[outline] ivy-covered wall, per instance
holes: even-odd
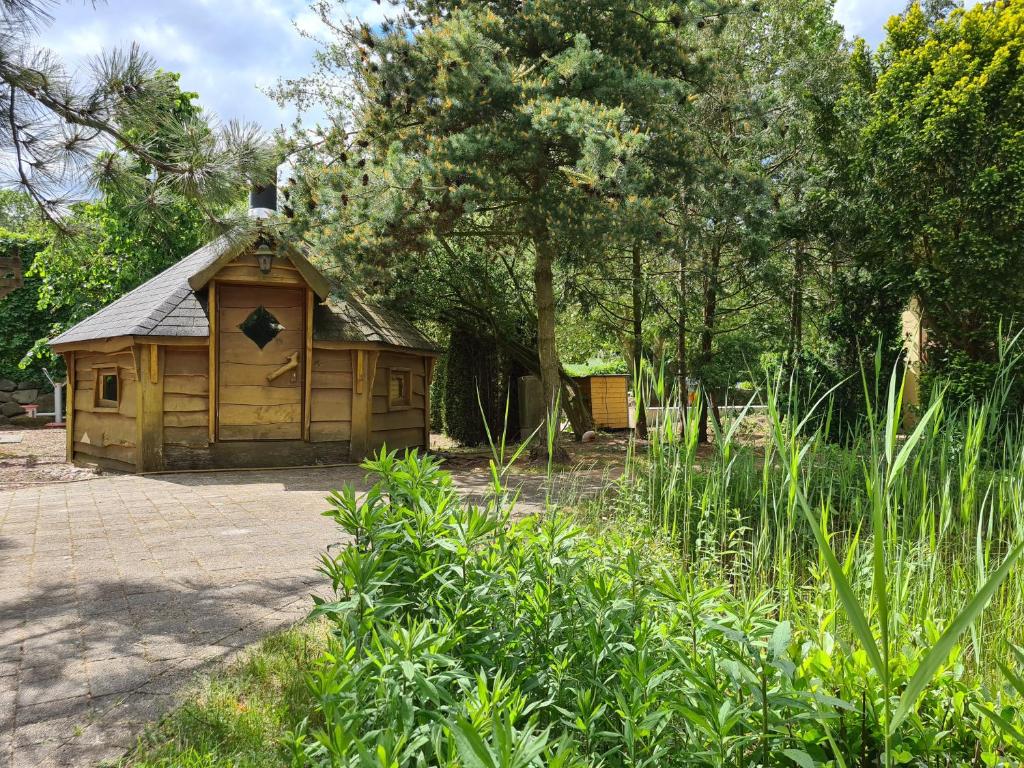
[[[19,367],[20,362],[37,340],[48,335],[53,323],[61,319],[48,310],[37,309],[38,293],[41,282],[38,278],[26,277],[23,286],[0,300],[0,377],[17,382],[31,382],[38,385],[46,383],[41,363],[36,362],[23,369]],[[0,255],[6,256],[17,255],[22,259],[23,268],[27,271],[36,253],[44,247],[45,243],[27,236],[0,228]],[[50,373],[63,375],[62,369]]]

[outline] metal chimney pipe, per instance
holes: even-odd
[[[277,203],[276,184],[271,183],[265,185],[255,186],[251,189],[249,199],[249,215],[256,218],[266,218],[272,212],[276,211]]]

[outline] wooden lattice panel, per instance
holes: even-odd
[[[0,298],[4,297],[16,289],[22,287],[23,283],[23,272],[20,258],[16,257],[0,257]]]

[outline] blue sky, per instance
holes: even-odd
[[[272,84],[277,77],[296,76],[307,71],[315,45],[299,33],[299,29],[315,32],[320,24],[305,0],[106,0],[100,3],[70,2],[52,8],[53,23],[41,33],[41,41],[73,66],[104,50],[138,41],[164,69],[181,72],[181,87],[200,93],[200,103],[223,119],[240,118],[256,121],[269,130],[291,121],[293,114],[281,109],[259,90]],[[907,0],[837,0],[836,15],[851,35],[861,35],[874,45],[882,38],[882,27],[888,17],[904,9]],[[377,4],[371,0],[348,0],[345,11],[371,22],[379,19],[386,3]]]

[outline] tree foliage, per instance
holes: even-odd
[[[409,1],[395,17],[375,31],[362,24],[334,25],[337,35],[321,58],[321,77],[352,83],[350,101],[335,103],[338,117],[301,173],[309,198],[295,210],[316,206],[314,214],[338,224],[334,244],[384,266],[389,254],[428,253],[436,242],[452,245],[470,237],[497,251],[511,245],[527,258],[541,377],[546,399],[553,401],[560,389],[560,367],[555,340],[555,267],[602,257],[602,244],[623,223],[623,211],[640,207],[686,158],[684,125],[678,120],[703,65],[688,40],[693,29],[725,18],[711,3],[610,2],[476,3]],[[321,5],[328,23],[331,4]]]
[[[876,235],[884,244],[884,256],[894,256],[925,308],[927,322],[942,358],[963,355],[975,361],[994,361],[998,318],[1012,315],[1024,288],[1024,246],[1019,235],[1024,223],[1024,40],[1024,11],[1019,4],[1001,2],[957,12],[932,24],[918,5],[889,23],[887,40],[880,50],[881,71],[874,96],[874,111],[866,128],[865,152],[870,159],[870,197]]]
[[[115,147],[95,158],[98,165],[110,162],[133,163],[136,173],[154,180],[153,197],[139,196],[138,191],[108,180],[101,181],[96,201],[76,203],[62,213],[62,232],[24,221],[23,230],[35,232],[40,241],[32,258],[23,260],[39,310],[48,313],[49,321],[44,327],[32,326],[36,333],[20,351],[27,359],[59,366],[46,344],[49,338],[95,312],[193,251],[209,236],[209,217],[220,218],[224,207],[208,202],[204,204],[160,185],[161,172]],[[172,123],[201,113],[193,101],[198,94],[179,90],[176,73],[160,73],[153,75],[168,86],[161,112],[174,116]],[[168,131],[157,130],[146,138],[151,153],[158,158],[169,158],[173,151],[173,126]],[[14,196],[5,207],[11,218],[22,217],[31,197],[24,193],[10,193]],[[124,129],[129,136],[141,135],[148,126],[127,123]]]
[[[16,381],[30,380],[36,383],[42,383],[44,377],[37,361],[22,368],[22,361],[38,340],[49,337],[53,329],[68,313],[67,307],[57,310],[40,307],[38,301],[40,282],[38,278],[27,277],[23,286],[0,300],[0,328],[4,329],[0,337],[0,377]],[[0,228],[0,256],[17,256],[26,264],[30,263],[38,252],[46,246],[45,240],[23,233]]]
[[[209,233],[203,212],[195,205],[179,197],[167,197],[158,211],[138,207],[135,200],[116,191],[112,191],[95,202],[76,204],[71,215],[77,234],[72,238],[55,238],[36,255],[29,274],[40,278],[39,307],[63,312],[70,322],[76,322],[93,313],[177,261],[201,245]]]
[[[90,188],[101,184],[159,204],[164,193],[182,195],[214,212],[211,204],[230,202],[248,182],[270,180],[272,166],[270,148],[256,125],[233,121],[221,126],[213,119],[196,111],[169,111],[166,106],[179,95],[176,80],[158,71],[152,58],[136,45],[106,53],[91,60],[88,72],[70,72],[52,52],[38,46],[37,29],[51,21],[44,4],[34,0],[4,0],[0,5],[0,84],[6,106],[0,124],[0,143],[10,152],[16,184],[33,199],[45,217],[59,229],[66,230],[65,210],[69,204],[88,196]]]

